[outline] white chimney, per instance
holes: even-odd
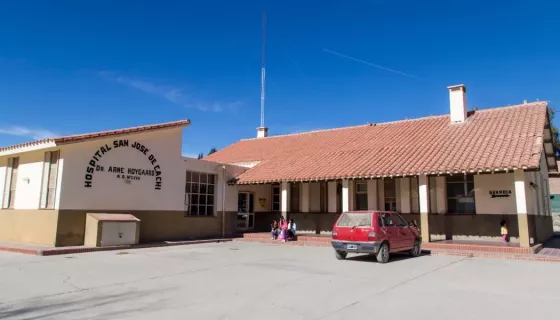
[[[461,123],[466,121],[467,117],[467,111],[466,90],[466,86],[461,84],[462,85],[457,85],[448,87],[449,91],[450,107],[450,114],[451,122],[456,123]]]
[[[264,138],[268,136],[268,128],[264,127],[260,127],[258,128],[257,129],[257,138]]]

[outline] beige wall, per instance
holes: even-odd
[[[254,194],[255,200],[254,207],[255,205],[255,212],[267,212],[271,211],[272,207],[272,185],[258,184],[260,185],[242,185],[238,186],[235,192],[235,206],[231,207],[227,207],[227,210],[234,209],[230,211],[238,211],[237,204],[237,192],[249,192]],[[263,207],[260,206],[259,199],[265,199],[265,206]]]
[[[476,209],[477,214],[516,214],[517,212],[515,196],[514,179],[513,173],[501,173],[499,174],[490,174],[476,175],[474,176]],[[500,197],[492,198],[490,194],[490,190],[511,190],[512,194],[508,197]]]
[[[321,199],[320,190],[320,183],[316,182],[318,183],[310,183],[309,186],[309,211],[312,212],[320,212],[320,197]]]
[[[222,227],[222,219],[221,212],[214,217],[193,217],[185,216],[183,211],[115,211],[103,210],[97,212],[110,213],[124,213],[131,214],[140,219],[140,243],[159,241],[187,240],[192,238],[221,237]],[[58,224],[59,226],[57,236],[57,246],[68,246],[83,245],[85,233],[87,213],[96,213],[91,211],[71,210],[61,210]],[[231,235],[233,225],[232,220],[236,213],[230,212],[226,212],[226,233]]]
[[[0,210],[0,242],[6,242],[25,243],[49,246],[55,246],[58,215],[58,210],[11,210]]]

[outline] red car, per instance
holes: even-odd
[[[413,224],[408,224],[397,212],[371,211],[359,211],[342,213],[337,220],[332,231],[332,245],[336,253],[336,257],[340,260],[345,259],[348,253],[364,253],[375,254],[378,262],[383,263],[388,262],[390,253],[407,251],[413,256],[419,256],[421,252],[421,237],[419,229]]]

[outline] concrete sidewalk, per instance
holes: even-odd
[[[556,313],[560,300],[560,293],[553,284],[560,282],[558,264],[448,256],[410,258],[406,255],[395,257],[389,264],[378,264],[370,256],[356,256],[344,261],[336,260],[331,248],[293,247],[231,242],[72,255],[45,257],[0,252],[0,319],[206,319],[291,319],[368,319],[372,317],[391,319],[479,319],[502,318],[510,319],[535,318],[549,318]]]

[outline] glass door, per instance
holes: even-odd
[[[247,192],[238,192],[238,204],[237,225],[237,229],[241,231],[251,230],[254,229],[255,224],[254,209],[254,194]]]

